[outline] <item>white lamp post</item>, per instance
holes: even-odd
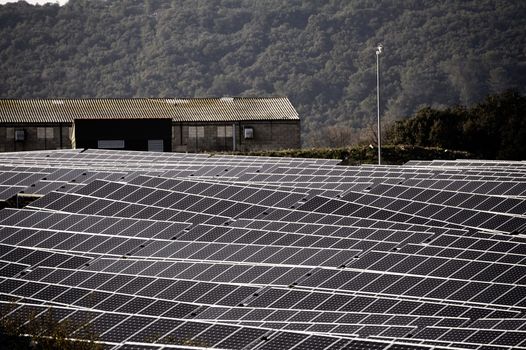
[[[383,48],[382,44],[378,44],[376,50],[377,72],[377,134],[378,156],[378,164],[381,165],[381,132],[380,111],[380,78],[379,61],[379,57],[382,52]]]

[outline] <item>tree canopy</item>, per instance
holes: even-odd
[[[71,0],[64,6],[53,5],[35,6],[22,2],[0,6],[0,98],[164,97],[249,96],[287,95],[302,117],[304,141],[308,144],[311,136],[325,128],[345,127],[355,130],[363,129],[376,118],[376,44],[382,42],[386,52],[380,57],[382,90],[382,116],[390,121],[413,114],[424,106],[438,109],[456,105],[472,105],[487,96],[513,88],[524,94],[526,87],[526,2],[513,0],[443,0],[439,1],[391,0],[210,0]]]
[[[462,150],[470,152],[477,157],[487,159],[510,159],[521,160],[526,159],[526,97],[520,95],[516,90],[510,90],[502,93],[488,96],[484,101],[469,108],[460,106],[440,110],[426,107],[417,112],[413,117],[396,122],[388,133],[390,142],[394,144],[404,144],[423,147],[439,147],[447,149]]]

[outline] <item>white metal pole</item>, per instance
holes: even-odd
[[[378,156],[378,165],[381,165],[381,131],[380,108],[380,74],[379,57],[381,53],[383,48],[381,44],[379,44],[377,48],[376,54],[377,64],[377,134]]]

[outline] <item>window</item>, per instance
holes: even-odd
[[[40,139],[53,139],[54,137],[54,129],[51,127],[38,127],[37,130],[37,138]]]
[[[204,138],[204,126],[189,126],[188,129],[188,137],[191,138]]]
[[[231,138],[232,136],[232,126],[230,125],[226,125],[228,126],[218,126],[217,129],[217,137],[220,138]]]
[[[15,130],[15,141],[25,141],[25,130],[21,129],[17,130]]]
[[[247,139],[253,139],[254,137],[254,131],[252,127],[244,127],[244,138]]]
[[[15,139],[14,138],[14,128],[10,127],[7,127],[6,130],[6,139],[11,140]]]
[[[53,139],[54,137],[54,128],[50,127],[46,127],[45,133],[46,139]]]
[[[125,148],[125,144],[124,140],[98,140],[98,148],[101,149],[123,149]]]
[[[151,152],[163,152],[164,150],[164,143],[162,139],[157,139],[159,140],[148,140],[148,151]]]

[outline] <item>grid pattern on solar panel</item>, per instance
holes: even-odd
[[[50,312],[65,320],[87,319],[102,344],[117,348],[154,346],[152,342],[198,347],[278,349],[364,349],[492,348],[504,349],[524,347],[525,268],[524,207],[524,164],[520,162],[412,162],[404,166],[340,167],[337,162],[311,159],[285,159],[193,154],[162,154],[91,150],[79,151],[33,152],[0,155],[0,171],[35,173],[23,192],[45,195],[25,209],[0,210],[0,290],[2,314],[12,318],[37,313],[37,319]],[[86,328],[78,327],[70,332],[76,337],[86,337]]]
[[[452,207],[441,204],[433,204],[403,199],[398,199],[371,194],[365,194],[357,192],[348,192],[341,200],[318,197],[313,198],[298,208],[298,210],[311,211],[318,213],[334,214],[338,213],[353,216],[410,223],[417,223],[438,226],[454,227],[486,230],[510,233],[516,233],[523,232],[526,226],[526,217],[522,215],[509,215],[505,213],[493,213]]]
[[[263,217],[267,216],[275,219],[300,221],[305,220],[310,223],[315,222],[319,222],[323,219],[325,224],[337,222],[343,220],[340,216],[321,214],[318,215],[312,214],[308,216],[302,211],[276,209],[270,212],[262,206],[255,206],[247,207],[249,204],[240,203],[236,203],[232,201],[225,203],[230,206],[225,210],[225,205],[219,199],[217,205],[209,206],[206,210],[212,215],[220,211],[221,216],[233,216],[236,218],[245,217]],[[106,214],[125,216],[142,215],[138,212],[147,213],[153,210],[161,210],[154,207],[146,208],[142,205],[132,204],[127,205],[121,202],[117,202],[108,209],[99,213]],[[74,197],[63,199],[59,196],[59,200],[55,200],[52,204],[47,204],[37,200],[36,206],[44,206],[48,209],[56,208],[63,209],[63,203],[70,203]],[[198,222],[200,217],[202,222],[207,220],[206,213],[196,216],[196,212],[188,213],[193,219],[188,221]],[[183,206],[187,203],[192,203],[192,196],[186,196],[181,199],[178,197],[174,200],[180,199],[175,205]],[[163,215],[177,214],[169,209],[165,209]],[[157,203],[160,209],[163,200]],[[83,202],[80,202],[76,204],[81,207]],[[167,201],[166,204],[173,204],[172,201]],[[201,200],[205,202],[206,198]]]
[[[373,247],[381,248],[383,243],[391,241],[397,242],[404,241],[418,242],[429,236],[425,234],[410,233],[410,235],[374,230],[357,235],[355,239],[331,238],[325,237],[326,232],[320,232],[318,236],[271,231],[253,230],[207,225],[198,225],[188,231],[184,230],[188,224],[161,222],[149,220],[118,219],[71,214],[46,213],[21,210],[3,220],[0,224],[11,225],[16,221],[19,228],[23,228],[5,237],[6,242],[21,245],[35,245],[43,247],[81,252],[85,251],[112,254],[125,254],[124,247],[131,248],[145,246],[147,252],[162,246],[162,250],[156,252],[156,257],[171,257],[183,248],[196,253],[187,257],[205,259],[226,256],[225,252],[233,254],[230,260],[241,261],[244,255],[249,262],[249,256],[261,250],[258,254],[265,256],[265,245],[296,246],[277,250],[273,256],[263,262],[280,261],[286,264],[303,264],[301,259],[308,257],[310,261],[316,261],[320,264],[343,264],[360,252],[349,248],[359,243],[371,242]],[[161,239],[165,236],[172,236],[179,231],[177,241],[190,241],[232,243],[225,251],[218,251],[221,245],[207,244],[180,245],[176,243],[160,241],[150,247],[145,239],[126,239],[122,236]],[[75,234],[55,231],[27,229],[26,227],[41,227],[50,221],[74,223],[69,228],[64,225],[60,228]],[[322,253],[315,249],[299,249],[299,247],[326,248],[334,247]],[[103,252],[104,247],[118,247],[120,242],[122,247]],[[333,255],[324,263],[319,258]],[[157,232],[152,238],[147,232]],[[184,253],[178,253],[177,257],[182,258]],[[143,256],[144,252],[140,250],[137,254]],[[247,250],[247,244],[254,245]],[[88,232],[98,233],[99,235],[88,234]],[[310,241],[304,238],[315,237]],[[340,247],[347,250],[335,250]],[[320,226],[327,231],[328,227]],[[80,230],[84,233],[75,233]]]

